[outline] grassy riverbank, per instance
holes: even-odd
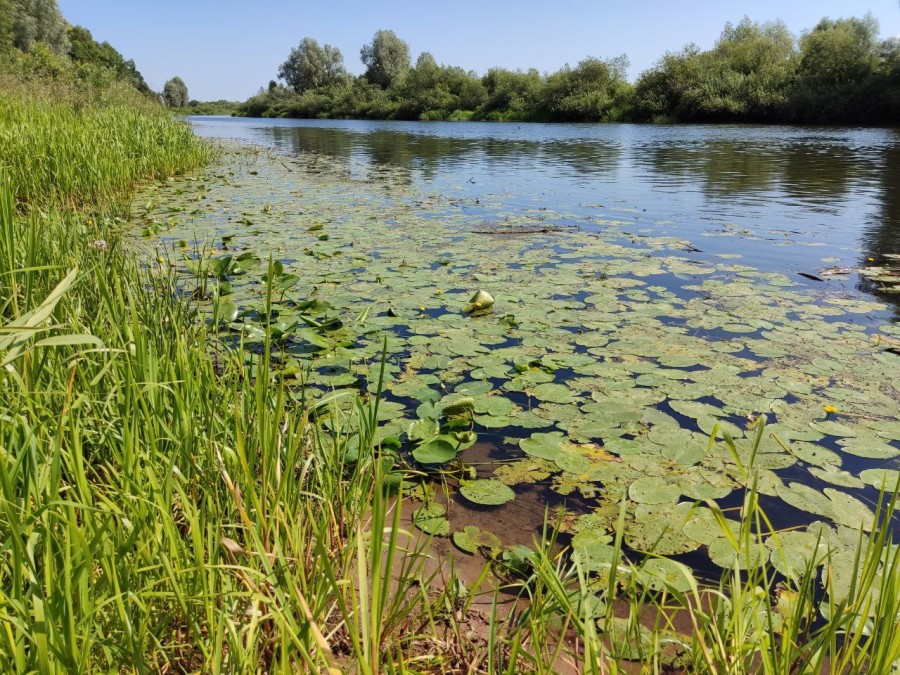
[[[0,668],[5,672],[88,672],[124,669],[140,672],[356,671],[451,668],[464,655],[443,617],[455,604],[446,594],[426,595],[425,557],[409,551],[389,505],[373,440],[377,402],[355,404],[325,427],[310,421],[311,408],[296,402],[268,367],[268,346],[253,365],[215,344],[215,336],[194,316],[166,270],[140,268],[122,242],[133,188],[141,181],[166,178],[208,162],[213,153],[170,115],[122,90],[87,99],[67,89],[28,93],[11,81],[0,96],[0,143],[5,148],[0,185],[0,390]],[[346,429],[359,433],[361,457],[352,467],[344,463]],[[320,422],[329,403],[317,401],[316,415]],[[390,531],[384,542],[372,532]]]
[[[622,516],[613,542],[582,538],[573,556],[562,556],[550,542],[502,553],[497,574],[531,602],[521,614],[480,617],[471,611],[472,593],[451,576],[436,584],[425,541],[407,537],[385,482],[395,459],[376,444],[379,398],[305,402],[271,367],[269,334],[253,358],[223,347],[213,328],[198,320],[167,267],[141,268],[124,242],[133,189],[144,180],[165,180],[211,161],[213,152],[157,106],[116,88],[84,96],[64,88],[42,91],[7,82],[0,99],[0,403],[0,668],[5,672],[509,672],[618,672],[624,659],[637,660],[646,673],[675,668],[697,673],[790,672],[890,672],[899,655],[900,551],[889,543],[888,504],[868,534],[860,531],[850,577],[825,562],[840,533],[823,527],[821,539],[786,542],[782,578],[758,554],[757,533],[770,533],[753,489],[747,491],[737,532],[717,509],[713,525],[729,535],[735,563],[715,587],[703,589],[686,567],[653,559],[633,564],[622,557]],[[355,433],[359,459],[348,462],[348,439]]]

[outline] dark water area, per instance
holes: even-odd
[[[588,229],[603,228],[612,211],[632,221],[628,234],[684,237],[703,254],[739,253],[743,263],[765,271],[815,274],[823,267],[860,268],[871,257],[877,264],[887,255],[900,253],[900,131],[889,129],[848,129],[721,125],[709,126],[324,121],[199,117],[190,119],[200,136],[235,139],[294,153],[313,152],[342,160],[351,179],[372,180],[383,166],[403,170],[409,181],[458,196],[460,209],[475,209],[488,220],[502,220],[512,209],[525,210],[541,223],[541,209],[568,214],[565,224]],[[871,293],[874,287],[855,275],[827,282],[845,285],[848,290]],[[603,219],[597,218],[597,207],[603,205]]]

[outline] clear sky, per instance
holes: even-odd
[[[430,51],[439,62],[483,73],[493,66],[551,72],[589,56],[609,58],[625,53],[631,61],[630,78],[634,78],[666,52],[693,42],[706,49],[712,46],[727,21],[736,22],[746,15],[756,21],[783,20],[795,34],[813,27],[822,16],[834,18],[872,14],[880,23],[882,37],[900,36],[900,2],[896,0],[645,0],[558,0],[554,2],[527,0],[455,0],[451,2],[355,0],[318,1],[293,0],[57,0],[67,21],[87,27],[98,41],[108,41],[127,58],[133,58],[150,86],[158,91],[175,74],[185,79],[191,98],[201,100],[244,100],[276,77],[278,66],[304,36],[339,47],[349,71],[360,74],[359,50],[378,29],[391,29],[410,44],[413,60],[422,51]]]

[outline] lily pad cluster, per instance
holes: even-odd
[[[491,443],[493,464],[464,469],[458,495],[460,504],[502,509],[528,483],[584,504],[576,539],[602,558],[606,549],[586,532],[610,534],[622,499],[627,500],[626,545],[668,556],[703,549],[714,563],[729,566],[738,558],[706,502],[721,502],[753,484],[770,503],[776,524],[807,523],[803,536],[827,530],[830,542],[845,541],[845,529],[870,527],[878,488],[896,486],[900,440],[900,326],[887,317],[885,304],[862,294],[798,284],[795,277],[742,265],[739,256],[709,256],[682,239],[639,227],[634,214],[596,212],[585,217],[541,210],[542,227],[534,228],[535,214],[502,194],[489,203],[464,203],[387,169],[365,182],[350,180],[338,161],[315,155],[275,157],[232,152],[204,176],[166,182],[141,195],[135,216],[137,232],[145,222],[163,223],[136,240],[150,251],[165,247],[189,294],[223,334],[253,353],[269,333],[275,338],[274,361],[309,401],[340,391],[374,393],[383,374],[379,356],[387,336],[379,435],[411,463],[428,471],[460,470],[477,439]],[[762,536],[747,555],[766,556],[780,571],[797,568],[796,552],[782,559]],[[443,525],[446,515],[424,510],[417,521],[437,535],[463,529]],[[761,416],[769,425],[758,451],[751,451],[749,427]],[[485,214],[524,234],[500,237],[484,226]],[[797,540],[796,551],[809,551],[809,537]]]

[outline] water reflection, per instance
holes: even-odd
[[[279,126],[259,126],[253,140],[261,140],[282,150],[296,153],[305,152],[321,153],[347,161],[362,169],[388,165],[417,173],[418,178],[429,180],[444,172],[453,172],[465,166],[481,168],[491,166],[533,171],[542,166],[567,167],[577,174],[590,176],[600,172],[614,171],[621,156],[621,147],[609,142],[555,140],[543,142],[535,139],[484,136],[477,138],[403,132],[377,128],[364,132],[344,128]]]
[[[646,147],[641,157],[652,171],[654,182],[659,185],[684,184],[700,182],[705,196],[715,200],[742,195],[756,201],[767,199],[784,202],[787,197],[811,204],[826,204],[831,200],[844,198],[853,188],[854,180],[864,185],[877,179],[877,158],[871,151],[855,152],[844,145],[812,144],[808,142],[783,143],[774,138],[770,143],[711,138],[691,145],[666,145]]]
[[[900,255],[900,147],[896,146],[885,151],[880,173],[881,183],[880,208],[871,215],[862,233],[860,264],[866,265],[870,257],[875,264],[882,265],[886,263],[885,255]],[[900,300],[897,296],[888,294],[888,298],[894,302],[896,319],[900,320]],[[862,280],[860,289],[866,292],[874,292],[873,283]],[[900,260],[895,259],[890,262],[895,265],[900,264]]]
[[[695,241],[707,234],[711,222],[732,224],[754,236],[741,240],[704,241],[704,248],[716,253],[739,247],[747,265],[789,273],[813,272],[824,264],[820,258],[839,258],[842,265],[852,266],[868,257],[900,252],[900,133],[891,130],[721,126],[579,125],[408,123],[340,121],[253,120],[228,118],[194,118],[199,135],[230,137],[274,146],[284,151],[321,153],[345,160],[351,178],[372,178],[383,165],[401,169],[405,181],[434,181],[438,189],[451,189],[473,197],[507,194],[506,206],[513,207],[537,199],[556,212],[587,216],[589,206],[607,200],[640,207],[659,221],[672,221],[677,234]]]

